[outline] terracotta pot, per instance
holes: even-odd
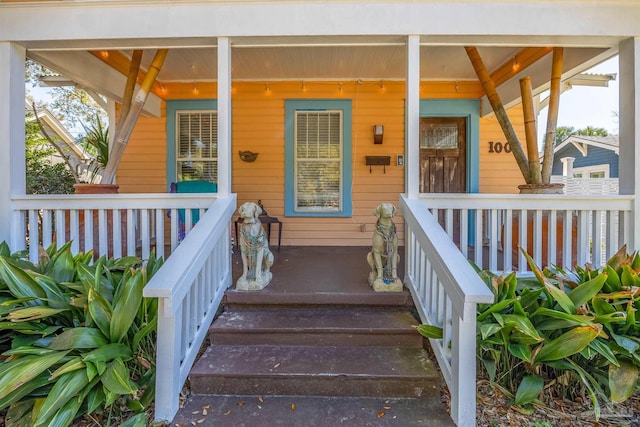
[[[78,183],[73,185],[76,194],[114,194],[118,193],[119,186],[115,184],[102,184],[82,183]]]

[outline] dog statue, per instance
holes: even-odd
[[[242,219],[240,230],[239,243],[243,266],[243,273],[236,283],[236,290],[262,290],[270,283],[272,276],[270,269],[274,261],[274,257],[269,248],[269,243],[261,222],[259,216],[263,211],[256,203],[250,202],[242,204],[237,211]]]
[[[374,209],[373,214],[377,217],[376,228],[372,240],[372,248],[367,257],[367,261],[371,268],[369,276],[369,282],[375,291],[393,291],[395,292],[403,290],[403,284],[397,275],[397,266],[399,261],[398,246],[398,240],[395,225],[392,220],[396,211],[396,207],[390,203],[381,203]]]

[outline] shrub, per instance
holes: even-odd
[[[58,249],[54,245],[42,252],[39,263],[35,265],[27,261],[24,253],[11,254],[5,242],[0,247],[0,349],[3,359],[0,365],[0,410],[7,409],[6,425],[61,426],[69,425],[77,416],[87,413],[116,412],[125,407],[140,414],[130,419],[129,425],[145,423],[145,410],[154,398],[157,300],[142,298],[142,288],[163,263],[152,255],[144,268],[142,260],[136,257],[113,259],[100,258],[94,263],[92,253],[71,255],[69,243]]]
[[[481,371],[517,405],[521,411],[533,411],[532,405],[546,393],[552,396],[573,398],[584,393],[588,394],[593,404],[596,420],[600,413],[600,403],[621,402],[629,398],[638,387],[640,360],[640,324],[635,314],[640,307],[640,254],[628,255],[624,246],[603,268],[577,267],[574,272],[566,272],[558,268],[539,269],[525,252],[534,277],[518,278],[515,273],[504,276],[497,276],[487,271],[479,271],[480,275],[494,293],[494,304],[479,304],[477,312],[477,353]]]

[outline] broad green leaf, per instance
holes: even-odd
[[[530,375],[524,377],[521,382],[517,390],[515,400],[515,404],[520,405],[524,405],[529,404],[536,400],[542,391],[544,386],[544,381],[542,377],[538,375]]]
[[[145,283],[142,270],[139,270],[128,280],[120,285],[121,292],[114,296],[113,307],[113,311],[110,328],[112,342],[120,342],[129,330],[136,316],[143,297],[142,294]]]
[[[623,335],[619,335],[612,332],[611,331],[610,335],[619,346],[630,353],[635,353],[640,347],[640,343],[634,340],[629,337]]]
[[[69,305],[67,299],[59,285],[53,278],[34,272],[29,272],[30,275],[39,286],[43,289],[46,294],[48,305],[54,308],[68,308]]]
[[[72,398],[67,401],[54,415],[53,417],[49,419],[47,423],[47,427],[68,427],[73,421],[75,419],[82,404],[82,400],[78,398]]]
[[[58,282],[71,282],[74,278],[76,269],[75,262],[70,250],[70,245],[66,244],[52,257],[47,273],[46,273]]]
[[[427,338],[437,339],[441,339],[443,336],[443,329],[439,327],[434,326],[425,324],[422,324],[417,327],[417,331],[423,336]]]
[[[6,356],[15,355],[42,355],[51,354],[57,351],[49,349],[44,348],[29,346],[19,346],[21,347],[14,348],[6,351],[1,354]]]
[[[83,388],[89,384],[89,380],[84,370],[76,370],[60,376],[47,396],[36,418],[35,427],[47,425],[51,419],[59,409],[66,405],[69,400],[78,400],[77,395]]]
[[[151,333],[156,330],[157,326],[157,317],[154,313],[154,316],[150,320],[148,324],[144,324],[135,334],[133,339],[131,348],[137,349],[139,347],[141,340]]]
[[[0,399],[4,398],[23,384],[27,383],[55,364],[69,352],[59,352],[40,356],[25,356],[17,360],[3,363],[2,370],[0,374]]]
[[[637,250],[632,256],[633,256],[633,261],[632,259],[631,265],[632,269],[636,270],[637,271],[640,267],[640,254]]]
[[[485,310],[477,316],[477,322],[481,322],[486,319],[486,317],[493,313],[501,312],[503,310],[507,307],[511,305],[515,302],[515,298],[507,299],[495,303],[489,306],[489,308]]]
[[[33,424],[31,414],[35,403],[35,399],[29,399],[19,402],[17,402],[11,405],[5,415],[4,419],[6,427],[29,427]]]
[[[542,341],[543,339],[538,333],[536,329],[528,318],[524,316],[511,314],[502,315],[506,326],[512,326],[524,334],[538,341]]]
[[[492,359],[484,358],[483,357],[482,362],[484,367],[489,377],[491,383],[492,381],[492,384],[495,380],[497,368],[496,361]]]
[[[96,349],[81,357],[84,362],[108,362],[116,358],[119,358],[124,361],[130,359],[132,356],[132,351],[128,346],[116,343],[111,343]]]
[[[87,397],[87,408],[88,406],[87,412],[90,413],[94,412],[98,408],[104,406],[105,398],[103,388],[101,384],[98,384],[92,388]]]
[[[631,288],[632,287],[640,287],[640,279],[635,271],[633,271],[630,265],[624,265],[621,277],[621,282],[623,286]]]
[[[508,348],[509,353],[515,357],[519,359],[523,360],[531,364],[531,350],[528,346],[514,343],[509,343]]]
[[[561,319],[566,320],[582,325],[587,325],[592,324],[594,319],[592,316],[588,316],[572,314],[542,307],[541,307],[533,314],[552,318],[557,319]]]
[[[11,254],[10,249],[6,241],[2,241],[1,243],[0,241],[0,256],[5,257],[10,257]]]
[[[602,273],[590,280],[581,284],[577,287],[569,292],[568,296],[576,307],[581,306],[591,300],[602,288],[607,278],[607,273]]]
[[[576,306],[566,293],[562,290],[550,283],[545,283],[545,288],[551,295],[558,305],[566,312],[572,314],[576,314]]]
[[[4,397],[0,399],[0,410],[10,405],[23,399],[23,398],[39,388],[44,386],[50,383],[48,378],[49,376],[48,372],[43,372],[38,376],[32,379],[21,385],[13,391]]]
[[[612,364],[618,367],[619,363],[614,353],[610,347],[607,341],[606,341],[601,338],[596,338],[591,342],[587,348],[590,348],[600,354]]]
[[[57,369],[51,374],[50,379],[53,380],[61,376],[61,375],[86,367],[81,357],[78,356],[72,359]]]
[[[638,368],[632,363],[625,361],[621,361],[619,367],[612,365],[609,366],[609,386],[611,393],[611,400],[616,403],[622,402],[628,399],[634,392],[638,379]]]
[[[130,379],[130,374],[128,369],[120,359],[116,358],[108,365],[101,377],[102,383],[106,389],[115,394],[122,395],[126,395],[135,393],[136,389],[133,385]]]
[[[95,287],[91,286],[88,292],[88,307],[90,316],[106,338],[110,336],[110,325],[112,318],[112,309],[111,305],[103,296],[99,294]]]
[[[617,292],[621,290],[622,284],[620,278],[615,270],[611,266],[607,265],[604,270],[607,274],[607,278],[606,283],[610,289],[608,292]]]
[[[579,352],[595,339],[602,329],[601,325],[596,324],[588,326],[579,326],[574,328],[551,341],[543,344],[539,351],[535,356],[534,361],[537,363],[563,359]]]
[[[95,364],[91,362],[85,361],[87,375],[90,381],[99,374]]]
[[[85,349],[96,348],[103,346],[109,343],[99,329],[84,327],[79,327],[66,330],[52,340],[48,347],[55,350]]]
[[[132,417],[131,417],[119,426],[121,427],[145,427],[147,424],[147,418],[146,413],[140,413],[136,415]]]
[[[36,306],[16,310],[12,312],[7,316],[7,320],[14,322],[18,322],[35,320],[52,316],[65,311],[69,311],[66,309],[54,308],[43,306]]]
[[[482,338],[483,339],[485,339],[493,335],[502,329],[503,327],[498,324],[494,323],[488,323],[490,324],[485,324],[481,325],[480,330]]]
[[[42,289],[31,277],[27,272],[14,265],[12,261],[4,257],[0,257],[0,278],[7,286],[12,295],[16,298],[27,298],[31,297],[35,299],[26,304],[33,306],[42,304],[38,299],[46,298],[46,294]]]
[[[600,297],[595,297],[592,301],[592,307],[596,314],[599,315],[610,314],[616,312],[615,308]]]

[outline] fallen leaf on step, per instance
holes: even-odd
[[[384,416],[385,414],[385,412],[381,411],[377,413],[377,417],[380,418]]]
[[[208,413],[207,409],[205,409],[207,408],[203,409],[202,414],[206,416]]]
[[[273,366],[274,369],[280,366],[281,363],[277,363],[277,364]]]
[[[197,420],[197,424],[202,424],[205,420],[205,418]]]
[[[239,401],[238,401],[236,405],[239,406],[243,406],[245,403],[245,401],[241,400]]]
[[[391,406],[387,405],[386,405],[382,407],[384,408],[383,409],[387,410],[391,409]]]
[[[226,411],[224,415],[228,415],[231,414],[231,410],[230,409]]]
[[[262,396],[260,396],[259,395],[258,400],[260,403],[264,403],[264,400]]]
[[[295,410],[295,403],[292,403],[291,406],[291,410]]]
[[[198,414],[201,412],[199,411],[192,411],[192,414]]]

